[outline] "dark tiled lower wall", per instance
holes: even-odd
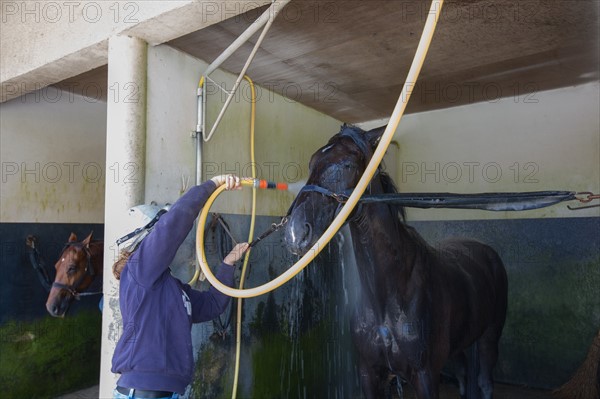
[[[105,227],[101,224],[66,224],[44,223],[0,223],[0,270],[2,271],[0,281],[0,325],[9,320],[32,320],[46,315],[45,303],[48,293],[40,282],[38,276],[30,262],[25,242],[28,235],[34,235],[38,241],[40,254],[50,278],[54,278],[54,265],[72,231],[82,240],[92,231],[94,239],[103,239]],[[72,311],[76,311],[80,308],[98,307],[99,296],[95,296],[81,299],[72,306]]]
[[[492,245],[504,260],[509,278],[509,313],[500,346],[500,358],[496,370],[497,380],[537,387],[554,388],[565,382],[584,359],[592,339],[600,326],[600,218],[570,218],[566,219],[541,219],[410,222],[432,245],[448,237],[471,237]],[[241,372],[238,393],[242,397],[304,397],[356,397],[360,391],[348,324],[357,298],[358,286],[355,264],[349,248],[349,237],[339,238],[299,275],[273,293],[244,301]],[[196,377],[193,388],[195,397],[229,396],[233,380],[235,307],[218,321],[201,324],[194,329],[195,345],[198,352]],[[282,273],[296,260],[283,249],[282,235],[278,232],[254,249],[245,286],[258,286]],[[240,242],[247,233],[248,217],[225,215],[236,240]],[[207,248],[217,254],[219,246],[213,240],[228,241],[217,231],[207,236]],[[267,229],[278,218],[260,217],[257,221],[257,234]],[[210,263],[216,266],[217,258]]]
[[[581,363],[600,324],[600,218],[565,218],[561,219],[539,219],[419,222],[410,223],[433,245],[447,237],[471,237],[493,245],[505,263],[509,278],[509,313],[500,346],[500,358],[496,371],[496,379],[512,383],[551,388],[561,385]],[[320,256],[299,275],[274,292],[244,301],[241,368],[238,397],[356,397],[360,393],[353,347],[348,326],[358,295],[358,279],[348,237],[340,234]],[[1,261],[0,298],[0,324],[10,320],[32,320],[46,315],[45,304],[47,294],[29,262],[25,245],[27,235],[37,235],[42,256],[50,273],[63,246],[72,230],[82,239],[92,230],[97,238],[103,237],[103,225],[31,224],[6,224],[0,224]],[[193,332],[197,363],[192,397],[229,396],[233,381],[236,300],[231,309],[219,319],[195,326]],[[275,233],[253,250],[245,285],[249,287],[260,285],[284,272],[297,260],[284,249],[281,233]],[[230,239],[218,226],[207,232],[206,244],[210,264],[214,266],[230,244]],[[249,224],[248,216],[223,215],[237,241],[245,240]],[[256,235],[267,229],[278,218],[258,217]],[[75,307],[97,308],[98,298],[88,298],[76,303]],[[189,254],[194,252],[192,239],[187,241]]]
[[[509,306],[507,319],[500,345],[500,358],[496,370],[497,379],[526,385],[553,388],[568,380],[575,369],[581,364],[594,337],[600,327],[600,218],[559,218],[553,219],[484,220],[476,221],[420,222],[412,224],[432,244],[448,236],[472,237],[491,245],[498,251],[505,264],[509,280]]]

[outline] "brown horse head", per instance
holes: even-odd
[[[92,241],[92,232],[82,241],[78,243],[76,234],[72,232],[58,260],[55,265],[56,275],[46,303],[46,308],[51,315],[57,317],[64,317],[73,299],[77,299],[81,296],[89,293],[83,292],[88,289],[94,280],[102,278],[103,241]]]
[[[356,127],[344,125],[338,134],[334,135],[325,146],[316,151],[312,156],[309,165],[309,175],[307,183],[297,196],[289,211],[285,235],[285,241],[288,248],[293,254],[304,255],[330,225],[345,200],[350,194],[359,181],[372,155],[374,149],[386,126],[366,132]]]

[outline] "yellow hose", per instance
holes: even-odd
[[[210,283],[218,290],[232,297],[247,298],[261,295],[277,288],[288,281],[306,267],[328,243],[342,226],[367,187],[384,155],[391,141],[406,107],[422,66],[434,33],[444,0],[433,0],[430,9],[419,44],[404,85],[389,122],[372,157],[356,187],[346,203],[342,208],[329,227],[307,253],[289,269],[273,280],[260,286],[247,289],[235,289],[222,284],[211,271],[206,259],[204,248],[204,229],[200,227],[205,224],[210,208],[215,200],[225,189],[224,185],[219,186],[208,200],[201,212],[196,237],[196,250],[199,264]]]
[[[236,339],[236,354],[234,370],[234,378],[232,394],[232,399],[236,399],[239,374],[241,347],[241,328],[243,299],[238,297],[237,308]],[[252,178],[256,180],[255,145],[255,125],[256,103],[255,88],[253,82],[248,76],[244,76],[251,88],[251,112],[250,135],[250,149],[252,169]],[[254,234],[256,214],[256,188],[253,188],[252,197],[252,205],[250,229],[247,242],[252,242]],[[240,278],[239,289],[242,290],[245,281],[246,271],[250,256],[251,248],[249,248],[245,254]]]

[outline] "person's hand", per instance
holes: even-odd
[[[240,260],[244,253],[248,250],[249,246],[249,244],[245,242],[244,243],[240,243],[236,245],[235,246],[229,254],[224,258],[223,263],[233,266],[238,260]]]
[[[234,175],[219,175],[212,178],[211,179],[216,185],[218,187],[221,185],[225,184],[226,186],[226,190],[241,189],[241,182],[240,178]]]

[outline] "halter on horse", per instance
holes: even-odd
[[[55,265],[56,271],[56,277],[49,294],[46,304],[46,308],[51,315],[57,317],[63,317],[68,309],[73,299],[79,300],[82,296],[101,294],[101,292],[87,292],[86,290],[94,283],[101,287],[102,279],[103,253],[103,241],[92,241],[92,233],[81,242],[77,242],[77,236],[71,233],[68,241],[61,252],[59,259]]]
[[[492,371],[498,357],[498,343],[505,321],[507,302],[507,275],[498,254],[487,245],[471,240],[448,240],[433,248],[412,228],[404,223],[403,210],[395,205],[374,202],[361,204],[348,219],[361,286],[361,294],[351,327],[353,339],[359,355],[359,373],[364,394],[368,398],[384,398],[390,375],[400,376],[411,383],[420,399],[439,397],[440,374],[447,360],[451,357],[460,363],[458,376],[461,396],[465,398],[469,387],[470,398],[492,399]],[[331,138],[328,144],[313,154],[310,163],[310,175],[306,186],[297,196],[288,214],[285,237],[286,243],[291,252],[302,256],[327,228],[339,210],[340,205],[357,184],[384,129],[380,128],[367,132],[344,125],[339,133]],[[380,170],[373,178],[368,189],[370,194],[396,193],[395,187],[390,177]],[[473,345],[474,360],[467,363],[467,349]]]

